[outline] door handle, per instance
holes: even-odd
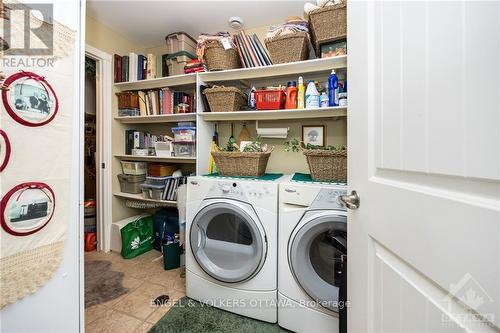
[[[351,191],[351,194],[348,194],[340,196],[340,201],[349,209],[354,210],[358,208],[359,208],[360,203],[360,199],[356,191]]]

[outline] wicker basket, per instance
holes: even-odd
[[[283,35],[265,39],[265,43],[270,55],[273,64],[277,64],[307,60],[309,56],[309,43],[308,34],[304,32],[298,32],[296,33]]]
[[[320,51],[320,45],[323,44],[332,42],[341,39],[345,39],[347,36],[347,5],[346,0],[342,0],[342,3],[321,8],[314,10],[309,13],[309,27],[313,44],[318,55]]]
[[[215,71],[232,69],[241,68],[240,60],[239,56],[235,48],[225,50],[221,42],[215,41],[207,41],[205,44],[204,55],[204,59],[209,71]]]
[[[239,111],[246,102],[246,98],[245,94],[241,92],[238,88],[232,87],[214,87],[203,90],[203,94],[205,94],[208,100],[211,112],[226,112]]]
[[[311,174],[311,179],[319,181],[334,181],[347,182],[347,150],[337,151],[314,149],[304,149],[302,153],[306,156]]]
[[[115,94],[118,98],[118,109],[138,109],[139,107],[139,97],[137,93],[131,92],[120,92]]]
[[[224,176],[240,176],[259,177],[265,174],[266,169],[269,157],[270,157],[272,150],[267,152],[233,152],[215,151],[211,153],[218,170],[219,175]]]

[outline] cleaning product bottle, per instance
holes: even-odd
[[[285,109],[293,109],[297,108],[297,94],[298,90],[296,86],[296,82],[294,81],[289,81],[287,87],[286,92],[286,96]]]
[[[319,100],[319,94],[315,84],[313,80],[310,80],[307,87],[305,95],[305,108],[319,108],[320,105]]]
[[[328,78],[328,88],[329,106],[338,106],[338,78],[334,69],[332,71]]]
[[[255,94],[256,88],[254,87],[252,87],[249,92],[248,95],[248,105],[249,109],[255,110],[256,108],[256,101]]]
[[[305,104],[304,99],[305,88],[303,83],[303,79],[301,75],[298,79],[298,84],[297,103],[297,108],[301,109],[305,108]]]
[[[330,106],[329,105],[329,99],[327,94],[324,90],[320,96],[320,106],[321,108]]]

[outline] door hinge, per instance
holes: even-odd
[[[101,168],[104,169],[105,169],[105,163],[101,163]]]

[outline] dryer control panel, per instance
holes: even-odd
[[[346,207],[342,204],[340,200],[340,196],[347,194],[346,190],[322,188],[312,203],[311,208],[316,209],[329,209],[346,210]]]
[[[269,184],[257,183],[244,182],[228,181],[220,181],[213,183],[209,191],[209,197],[227,197],[237,199],[242,201],[264,199],[268,198],[276,194],[276,189],[273,189],[273,186]]]

